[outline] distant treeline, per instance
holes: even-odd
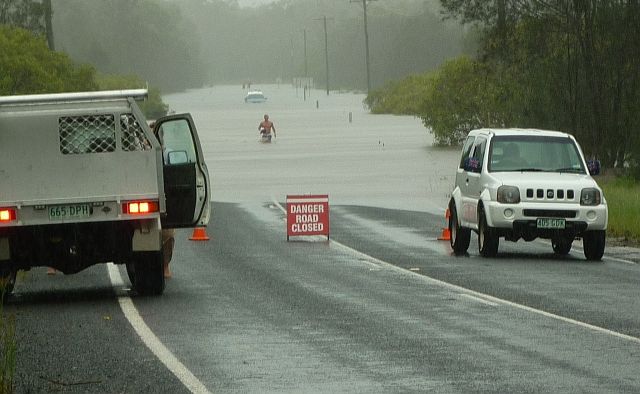
[[[551,2],[533,0],[513,2],[497,0],[483,2],[451,0],[441,0],[449,15],[480,27],[483,35],[482,48],[477,58],[462,57],[449,61],[437,71],[415,75],[399,81],[392,82],[367,96],[366,102],[373,112],[410,114],[420,117],[440,144],[456,144],[474,127],[530,127],[565,131],[577,136],[588,156],[598,158],[608,167],[637,167],[640,154],[640,3],[636,0],[563,0]]]
[[[139,75],[150,83],[165,90],[178,90],[210,84],[253,82],[258,83],[281,81],[288,82],[307,73],[322,89],[325,85],[325,48],[323,18],[327,17],[330,89],[366,89],[364,25],[362,3],[348,0],[284,0],[265,6],[241,9],[235,1],[221,0],[112,0],[108,1],[54,0],[53,5],[53,26],[56,48],[65,52],[77,61],[93,64],[101,72]],[[438,3],[434,1],[410,0],[394,0],[392,5],[382,1],[368,2],[368,19],[372,86],[381,86],[388,80],[401,78],[409,74],[436,68],[447,59],[458,55],[463,51],[464,41],[463,29],[459,23],[442,20]],[[305,30],[307,54],[305,63]]]
[[[86,64],[77,64],[66,54],[50,50],[45,39],[44,30],[41,25],[42,20],[37,13],[27,14],[23,12],[12,13],[16,10],[20,11],[25,9],[16,8],[0,14],[0,95],[12,95],[68,92],[141,88],[146,87],[146,83],[136,76],[109,75],[97,72],[93,66]],[[150,87],[148,100],[140,104],[141,108],[147,117],[152,119],[167,114],[168,107],[162,102],[159,89]]]

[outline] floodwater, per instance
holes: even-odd
[[[441,148],[433,146],[433,139],[419,119],[409,116],[371,115],[363,105],[364,94],[330,92],[329,97],[323,90],[313,90],[305,96],[304,92],[289,85],[264,85],[251,88],[262,90],[269,101],[259,104],[244,104],[245,89],[239,86],[216,86],[163,96],[171,109],[178,113],[191,112],[196,123],[213,184],[212,200],[222,202],[256,202],[283,201],[288,194],[328,194],[332,205],[344,205],[349,204],[429,212],[440,214],[444,211],[455,180],[455,170],[459,157],[459,148]],[[277,138],[271,143],[259,142],[258,125],[265,113],[269,115],[277,130]]]

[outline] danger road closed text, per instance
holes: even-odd
[[[287,196],[287,236],[318,235],[329,235],[329,216],[328,195],[310,195],[308,196]]]

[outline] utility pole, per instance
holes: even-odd
[[[43,0],[44,15],[45,21],[46,34],[48,46],[51,51],[55,50],[53,33],[52,26],[52,5],[51,0]]]
[[[290,77],[293,79],[295,75],[295,68],[294,43],[294,39],[292,35],[290,38],[291,53],[290,56]]]
[[[326,91],[327,97],[329,94],[329,68],[328,47],[327,22],[327,18],[325,15],[324,17],[320,19],[315,19],[318,20],[322,20],[324,24],[325,49],[325,53],[326,73]]]
[[[304,62],[305,78],[308,78],[308,70],[307,51],[307,32],[305,28],[303,32],[304,34]]]
[[[367,89],[367,94],[371,89],[370,66],[369,43],[368,30],[368,26],[367,5],[368,1],[374,1],[372,0],[362,0],[363,11],[364,17],[364,24],[365,46],[365,57],[366,67]],[[361,0],[351,0],[351,2],[358,2]]]

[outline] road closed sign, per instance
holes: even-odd
[[[329,202],[328,195],[289,195],[286,197],[287,215],[287,240],[292,236],[326,235],[329,239]]]

